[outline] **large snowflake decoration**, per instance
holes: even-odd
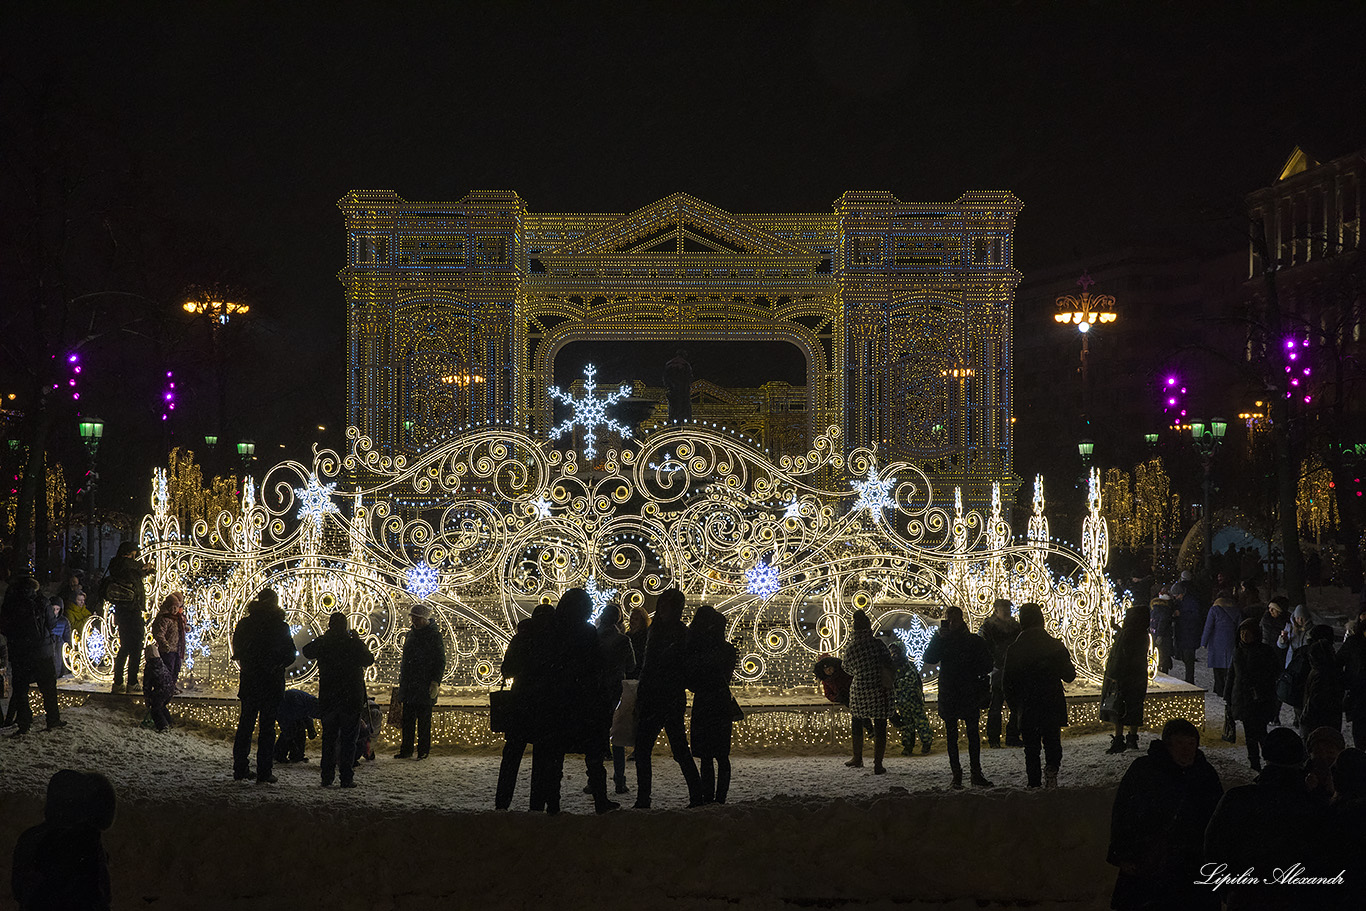
[[[186,668],[190,670],[194,669],[194,661],[196,654],[207,658],[210,653],[209,648],[203,641],[205,633],[209,632],[210,622],[206,620],[199,622],[197,616],[197,612],[187,604],[185,609],[186,625]]]
[[[91,664],[98,665],[102,663],[106,656],[107,646],[106,638],[100,630],[92,627],[85,641],[86,655]]]
[[[589,619],[590,623],[595,624],[606,607],[617,594],[617,590],[599,586],[595,576],[590,576],[584,587],[592,602],[593,609]]]
[[[583,398],[576,398],[553,385],[547,390],[552,398],[570,406],[573,410],[573,415],[551,430],[549,434],[549,439],[556,439],[580,425],[584,431],[584,455],[591,460],[596,454],[596,428],[600,427],[620,433],[629,438],[631,430],[606,416],[606,408],[631,394],[632,387],[627,385],[608,395],[601,397],[596,396],[595,366],[589,363],[584,370]]]
[[[923,667],[923,655],[936,629],[925,624],[920,617],[913,615],[909,626],[905,628],[895,628],[894,635],[903,643],[908,657],[918,670]]]
[[[315,475],[309,477],[306,486],[302,488],[294,488],[294,492],[299,502],[299,510],[296,517],[300,519],[311,518],[316,528],[321,529],[324,515],[340,511],[331,499],[337,486],[334,482],[322,486]]]
[[[802,504],[794,493],[790,501],[785,505],[784,512],[784,519],[800,520]]]
[[[780,587],[778,570],[761,559],[757,564],[745,572],[746,587],[748,591],[766,601],[778,592]]]
[[[424,561],[420,561],[405,572],[405,586],[407,591],[420,599],[425,599],[437,591],[439,587],[439,581],[437,569]]]
[[[546,519],[551,517],[552,513],[552,503],[541,496],[531,503],[533,514],[536,519]]]
[[[852,481],[852,487],[859,495],[853,506],[854,513],[867,508],[870,512],[875,522],[881,520],[884,509],[895,509],[895,502],[890,491],[895,482],[895,477],[880,479],[874,466],[869,466],[867,477],[863,480]]]

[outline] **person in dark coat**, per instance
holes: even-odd
[[[532,639],[538,627],[548,636],[552,634],[547,628],[553,621],[553,606],[546,604],[536,606],[531,617],[521,620],[507,646],[501,666],[502,678],[512,681],[511,692],[513,711],[504,732],[505,744],[503,749],[495,795],[495,809],[504,810],[510,809],[522,760],[527,746],[531,741],[531,714],[534,709],[533,695],[539,687],[534,683],[537,668],[532,659]],[[544,808],[543,800],[539,809]]]
[[[1182,581],[1172,586],[1171,591],[1173,602],[1173,632],[1174,658],[1181,661],[1185,669],[1184,680],[1193,685],[1195,677],[1196,655],[1203,630],[1203,620],[1200,603],[1192,591],[1190,581]],[[1183,573],[1183,578],[1187,577],[1189,573]]]
[[[1343,713],[1344,679],[1335,654],[1333,642],[1334,634],[1330,626],[1321,623],[1312,629],[1307,650],[1309,671],[1305,687],[1304,709],[1301,715],[1299,727],[1301,735],[1307,739],[1310,733],[1321,727],[1341,730]]]
[[[1006,652],[1020,632],[1020,625],[1011,615],[1012,602],[1005,599],[996,599],[993,606],[993,613],[980,625],[978,634],[989,646],[993,661],[993,670],[991,676],[991,695],[987,719],[987,740],[990,747],[998,749],[1001,745],[1002,722],[1005,704],[1002,676]],[[1012,711],[1005,726],[1005,742],[1007,746],[1022,746],[1017,720]]]
[[[127,669],[126,691],[133,691],[137,686],[137,671],[141,658],[146,631],[145,618],[146,602],[145,577],[155,571],[152,565],[142,560],[139,547],[135,542],[127,541],[122,543],[107,569],[108,585],[105,595],[113,612],[119,639],[119,646],[114,661],[114,682],[111,692],[116,694],[125,692],[123,673],[126,665]]]
[[[679,766],[688,788],[690,806],[703,805],[700,775],[689,748],[684,721],[686,688],[687,629],[682,620],[685,598],[681,591],[672,587],[659,595],[641,669],[637,700],[637,733],[635,750],[637,778],[636,809],[650,809],[652,794],[652,752],[661,730],[667,736],[673,757]]]
[[[264,588],[247,608],[247,614],[235,627],[232,638],[232,657],[240,667],[239,694],[241,709],[233,747],[234,779],[241,780],[250,777],[249,760],[253,730],[259,725],[256,783],[273,783],[277,780],[272,771],[277,712],[285,690],[285,672],[298,655],[275,589]]]
[[[307,740],[317,737],[317,731],[313,721],[321,719],[318,698],[303,690],[290,688],[285,691],[277,713],[279,732],[276,743],[274,757],[276,763],[308,762],[305,752]]]
[[[1116,633],[1106,664],[1099,711],[1100,720],[1114,724],[1115,732],[1107,753],[1116,754],[1128,749],[1139,749],[1137,729],[1143,722],[1143,707],[1148,681],[1148,661],[1150,637],[1150,623],[1149,608],[1135,605],[1127,610],[1120,629]],[[1124,738],[1123,729],[1127,726],[1129,730],[1128,739]]]
[[[17,840],[12,857],[11,890],[19,911],[107,911],[111,906],[112,894],[107,855],[100,835],[113,825],[117,804],[114,788],[103,775],[63,769],[53,774],[48,784],[43,822],[24,831]]]
[[[1345,688],[1344,709],[1347,722],[1351,725],[1353,743],[1359,749],[1366,748],[1366,606],[1359,611],[1354,627],[1337,653],[1337,661],[1342,671]]]
[[[945,608],[944,620],[931,638],[924,654],[924,665],[939,665],[937,711],[944,722],[953,789],[961,789],[963,777],[958,748],[959,723],[963,724],[967,736],[970,765],[970,781],[975,786],[989,787],[993,785],[983,774],[980,763],[979,719],[981,710],[989,704],[991,696],[990,676],[994,667],[991,649],[983,639],[968,629],[961,608],[951,605]]]
[[[1261,770],[1260,746],[1264,741],[1276,707],[1275,687],[1280,671],[1279,660],[1275,649],[1260,640],[1260,623],[1256,620],[1242,621],[1239,630],[1239,643],[1235,651],[1226,682],[1226,688],[1221,694],[1226,701],[1230,718],[1243,723],[1248,757],[1252,769]]]
[[[555,617],[560,644],[559,680],[562,700],[561,737],[553,746],[560,754],[579,753],[584,754],[589,793],[593,796],[596,813],[603,813],[618,809],[619,805],[607,797],[605,761],[608,752],[612,709],[620,695],[620,678],[608,672],[597,632],[590,622],[593,607],[591,598],[583,588],[570,588],[562,595],[556,607]],[[559,804],[559,780],[549,780],[546,805]],[[542,744],[538,742],[536,750],[542,750]]]
[[[1345,893],[1338,901],[1338,907],[1345,909],[1366,909],[1366,857],[1361,849],[1361,834],[1366,831],[1366,753],[1357,748],[1348,748],[1340,752],[1331,769],[1333,795],[1330,806],[1330,830],[1325,839],[1331,844],[1328,870],[1337,867],[1344,871]]]
[[[604,683],[609,701],[608,718],[609,732],[614,720],[614,711],[621,703],[624,681],[636,671],[637,661],[632,642],[622,625],[620,604],[608,603],[597,619],[596,626],[604,669]],[[625,772],[626,749],[624,745],[610,744],[615,794],[628,794]],[[613,691],[617,694],[615,699],[610,698]]]
[[[1290,600],[1284,595],[1276,595],[1270,599],[1265,610],[1259,619],[1261,634],[1261,641],[1276,649],[1281,666],[1284,667],[1286,660],[1286,650],[1279,646],[1279,636],[1285,630],[1290,618]],[[1281,703],[1278,696],[1272,722],[1279,723]]]
[[[66,726],[60,715],[51,640],[47,624],[47,609],[36,579],[26,575],[14,579],[10,584],[0,605],[0,632],[6,637],[12,673],[13,692],[8,713],[19,728],[15,736],[27,733],[31,727],[33,716],[30,704],[30,687],[35,683],[43,697],[47,730]]]
[[[1158,654],[1157,672],[1168,675],[1173,666],[1173,613],[1174,607],[1170,593],[1163,591],[1150,601],[1150,632]]]
[[[156,731],[163,732],[170,728],[171,722],[168,706],[174,695],[174,681],[164,661],[156,642],[152,641],[145,646],[145,661],[143,671],[143,684],[144,701],[151,719],[152,724]]]
[[[1201,865],[1205,830],[1224,791],[1218,774],[1199,749],[1200,731],[1186,718],[1173,718],[1164,725],[1161,738],[1150,742],[1147,753],[1134,760],[1119,785],[1112,811],[1111,834],[1107,862],[1119,868],[1110,906],[1118,911],[1149,911],[1153,909],[1217,909],[1218,895],[1205,886],[1196,886]]]
[[[1238,637],[1238,629],[1243,617],[1232,597],[1221,597],[1216,599],[1206,619],[1200,645],[1206,649],[1206,661],[1213,672],[1215,692],[1224,692],[1227,673]]]
[[[922,675],[907,653],[904,642],[891,642],[889,647],[896,675],[896,682],[892,698],[893,715],[889,720],[896,726],[902,743],[902,755],[913,755],[918,738],[920,745],[920,754],[930,753],[933,737],[933,729],[929,721],[926,708]]]
[[[353,775],[361,712],[366,708],[368,699],[364,678],[364,669],[374,663],[375,657],[354,631],[349,630],[346,615],[340,612],[330,614],[328,631],[303,647],[303,656],[317,662],[319,670],[319,708],[322,732],[321,763],[321,785],[331,787],[339,769],[341,788],[354,788]]]
[[[1003,674],[1006,698],[1020,718],[1021,735],[1025,743],[1025,756],[1028,787],[1056,787],[1062,756],[1060,730],[1069,722],[1063,683],[1075,680],[1076,673],[1070,653],[1064,644],[1046,632],[1041,605],[1031,602],[1020,606],[1019,615],[1022,631],[1015,643],[1010,646]],[[1041,748],[1044,755],[1044,769],[1040,765]]]
[[[1232,788],[1221,799],[1206,830],[1203,868],[1197,882],[1210,887],[1216,875],[1239,876],[1249,870],[1256,883],[1232,882],[1218,888],[1230,911],[1252,908],[1277,908],[1294,909],[1319,907],[1333,887],[1269,883],[1275,872],[1297,864],[1304,865],[1303,876],[1331,876],[1339,872],[1326,866],[1326,830],[1329,814],[1306,793],[1302,768],[1305,757],[1304,743],[1293,729],[1283,727],[1270,730],[1262,747],[1266,765],[1253,784]]]
[[[725,618],[709,604],[701,604],[689,626],[688,645],[688,666],[689,686],[694,692],[690,729],[692,754],[700,760],[700,779],[703,799],[707,802],[725,803],[731,778],[730,754],[733,717],[730,684],[738,658],[736,647],[725,639]]]
[[[414,740],[416,735],[416,760],[426,760],[431,744],[431,721],[445,669],[444,641],[438,628],[431,621],[431,608],[419,602],[409,610],[412,624],[404,643],[400,665],[398,697],[402,703],[402,731],[399,751],[394,756],[395,760],[414,757]]]

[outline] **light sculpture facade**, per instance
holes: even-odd
[[[882,460],[908,460],[928,467],[939,485],[962,487],[969,505],[985,510],[993,483],[1000,483],[1009,502],[1018,484],[1011,466],[1011,311],[1020,274],[1012,266],[1013,229],[1021,204],[1010,192],[970,191],[951,203],[907,203],[884,191],[846,191],[825,214],[735,214],[680,192],[627,214],[535,213],[512,191],[477,191],[456,202],[412,202],[384,190],[354,190],[338,201],[346,221],[347,261],[340,275],[348,306],[348,419],[384,456],[421,453],[471,426],[512,425],[542,437],[555,425],[551,393],[556,355],[573,342],[615,340],[702,342],[786,341],[801,350],[806,360],[803,421],[767,454],[804,453],[828,426],[838,426],[849,445],[870,447]],[[606,384],[640,377],[599,377]]]
[[[1039,484],[1028,538],[1012,541],[996,487],[987,512],[967,510],[957,487],[950,507],[938,503],[930,477],[909,462],[879,464],[868,446],[844,451],[839,427],[828,428],[803,455],[773,461],[753,445],[725,431],[682,425],[657,430],[589,465],[577,454],[507,426],[473,430],[435,445],[415,457],[384,454],[356,428],[349,428],[347,454],[317,449],[311,466],[287,460],[266,471],[258,494],[248,479],[237,514],[224,512],[182,533],[159,471],[139,541],[157,571],[149,583],[149,604],[178,589],[185,592],[202,652],[195,674],[211,684],[234,676],[226,644],[247,603],[263,586],[274,586],[299,637],[319,635],[332,611],[341,611],[380,659],[368,672],[375,683],[395,680],[409,608],[422,599],[448,643],[447,685],[485,687],[496,684],[501,655],[519,620],[574,585],[615,592],[622,606],[652,606],[657,593],[677,585],[694,605],[709,601],[726,616],[728,638],[740,642],[739,682],[775,687],[809,686],[812,658],[842,646],[855,607],[867,611],[878,628],[924,635],[951,602],[962,607],[974,627],[988,616],[997,597],[1043,604],[1050,629],[1070,646],[1082,677],[1098,679],[1123,604],[1103,572],[1109,545],[1095,476],[1081,550],[1074,550],[1049,539]],[[76,636],[67,656],[84,676],[108,679],[116,632],[94,617]],[[894,478],[879,519],[860,505],[853,479]],[[438,505],[401,508],[398,501],[414,495]],[[754,585],[753,569],[761,563],[776,572]],[[290,675],[307,681],[313,670],[301,664]]]

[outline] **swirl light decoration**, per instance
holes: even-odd
[[[374,682],[395,680],[409,609],[419,596],[407,584],[415,567],[435,567],[425,599],[448,644],[447,685],[483,687],[496,683],[501,654],[519,619],[573,585],[615,591],[622,606],[647,605],[670,585],[683,589],[691,604],[710,602],[728,618],[728,637],[740,642],[739,681],[778,688],[808,685],[812,658],[842,645],[853,609],[865,609],[881,631],[925,631],[951,602],[962,607],[974,627],[989,615],[996,597],[1043,604],[1050,629],[1069,645],[1081,676],[1099,680],[1122,603],[1103,571],[1109,548],[1095,476],[1081,551],[1049,539],[1041,483],[1037,481],[1029,536],[1013,541],[995,490],[988,515],[964,510],[957,488],[948,507],[938,504],[927,474],[910,462],[879,464],[870,448],[839,452],[840,430],[832,426],[803,455],[772,461],[750,441],[722,430],[677,423],[659,429],[587,466],[574,453],[505,425],[470,430],[413,457],[383,455],[353,426],[347,455],[317,449],[311,466],[285,461],[266,472],[260,494],[245,484],[239,517],[225,513],[183,535],[159,492],[141,526],[140,543],[157,570],[148,590],[152,604],[172,590],[183,590],[199,624],[208,674],[221,680],[235,675],[226,645],[249,600],[265,585],[276,587],[301,638],[320,633],[331,610],[343,611],[380,659],[369,671]],[[107,677],[113,632],[93,621],[75,638],[75,665],[86,676]],[[760,563],[771,570],[762,587],[751,584]],[[312,673],[302,665],[292,672],[296,680]]]

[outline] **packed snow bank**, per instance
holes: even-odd
[[[271,787],[232,781],[229,743],[181,729],[159,736],[120,711],[86,706],[65,712],[68,728],[0,740],[0,888],[8,896],[9,853],[19,832],[41,819],[41,797],[51,773],[62,766],[103,771],[121,798],[118,820],[107,834],[117,909],[143,907],[223,909],[293,907],[379,909],[568,907],[695,908],[895,907],[974,908],[1030,903],[1034,907],[1105,908],[1115,872],[1104,863],[1112,790],[1135,754],[1106,755],[1103,734],[1066,739],[1061,790],[1026,791],[1020,750],[984,750],[984,767],[997,789],[946,792],[949,775],[942,741],[929,756],[889,755],[887,776],[843,767],[841,756],[736,757],[729,805],[688,811],[681,776],[664,751],[655,756],[655,810],[592,815],[581,761],[567,760],[562,815],[491,812],[498,756],[435,754],[425,762],[395,761],[386,754],[358,769],[356,790],[320,789],[316,741],[309,744],[310,763],[276,768],[281,782]],[[1207,738],[1207,753],[1228,786],[1249,780],[1242,746],[1227,747]],[[523,767],[514,807],[526,808],[529,761]]]

